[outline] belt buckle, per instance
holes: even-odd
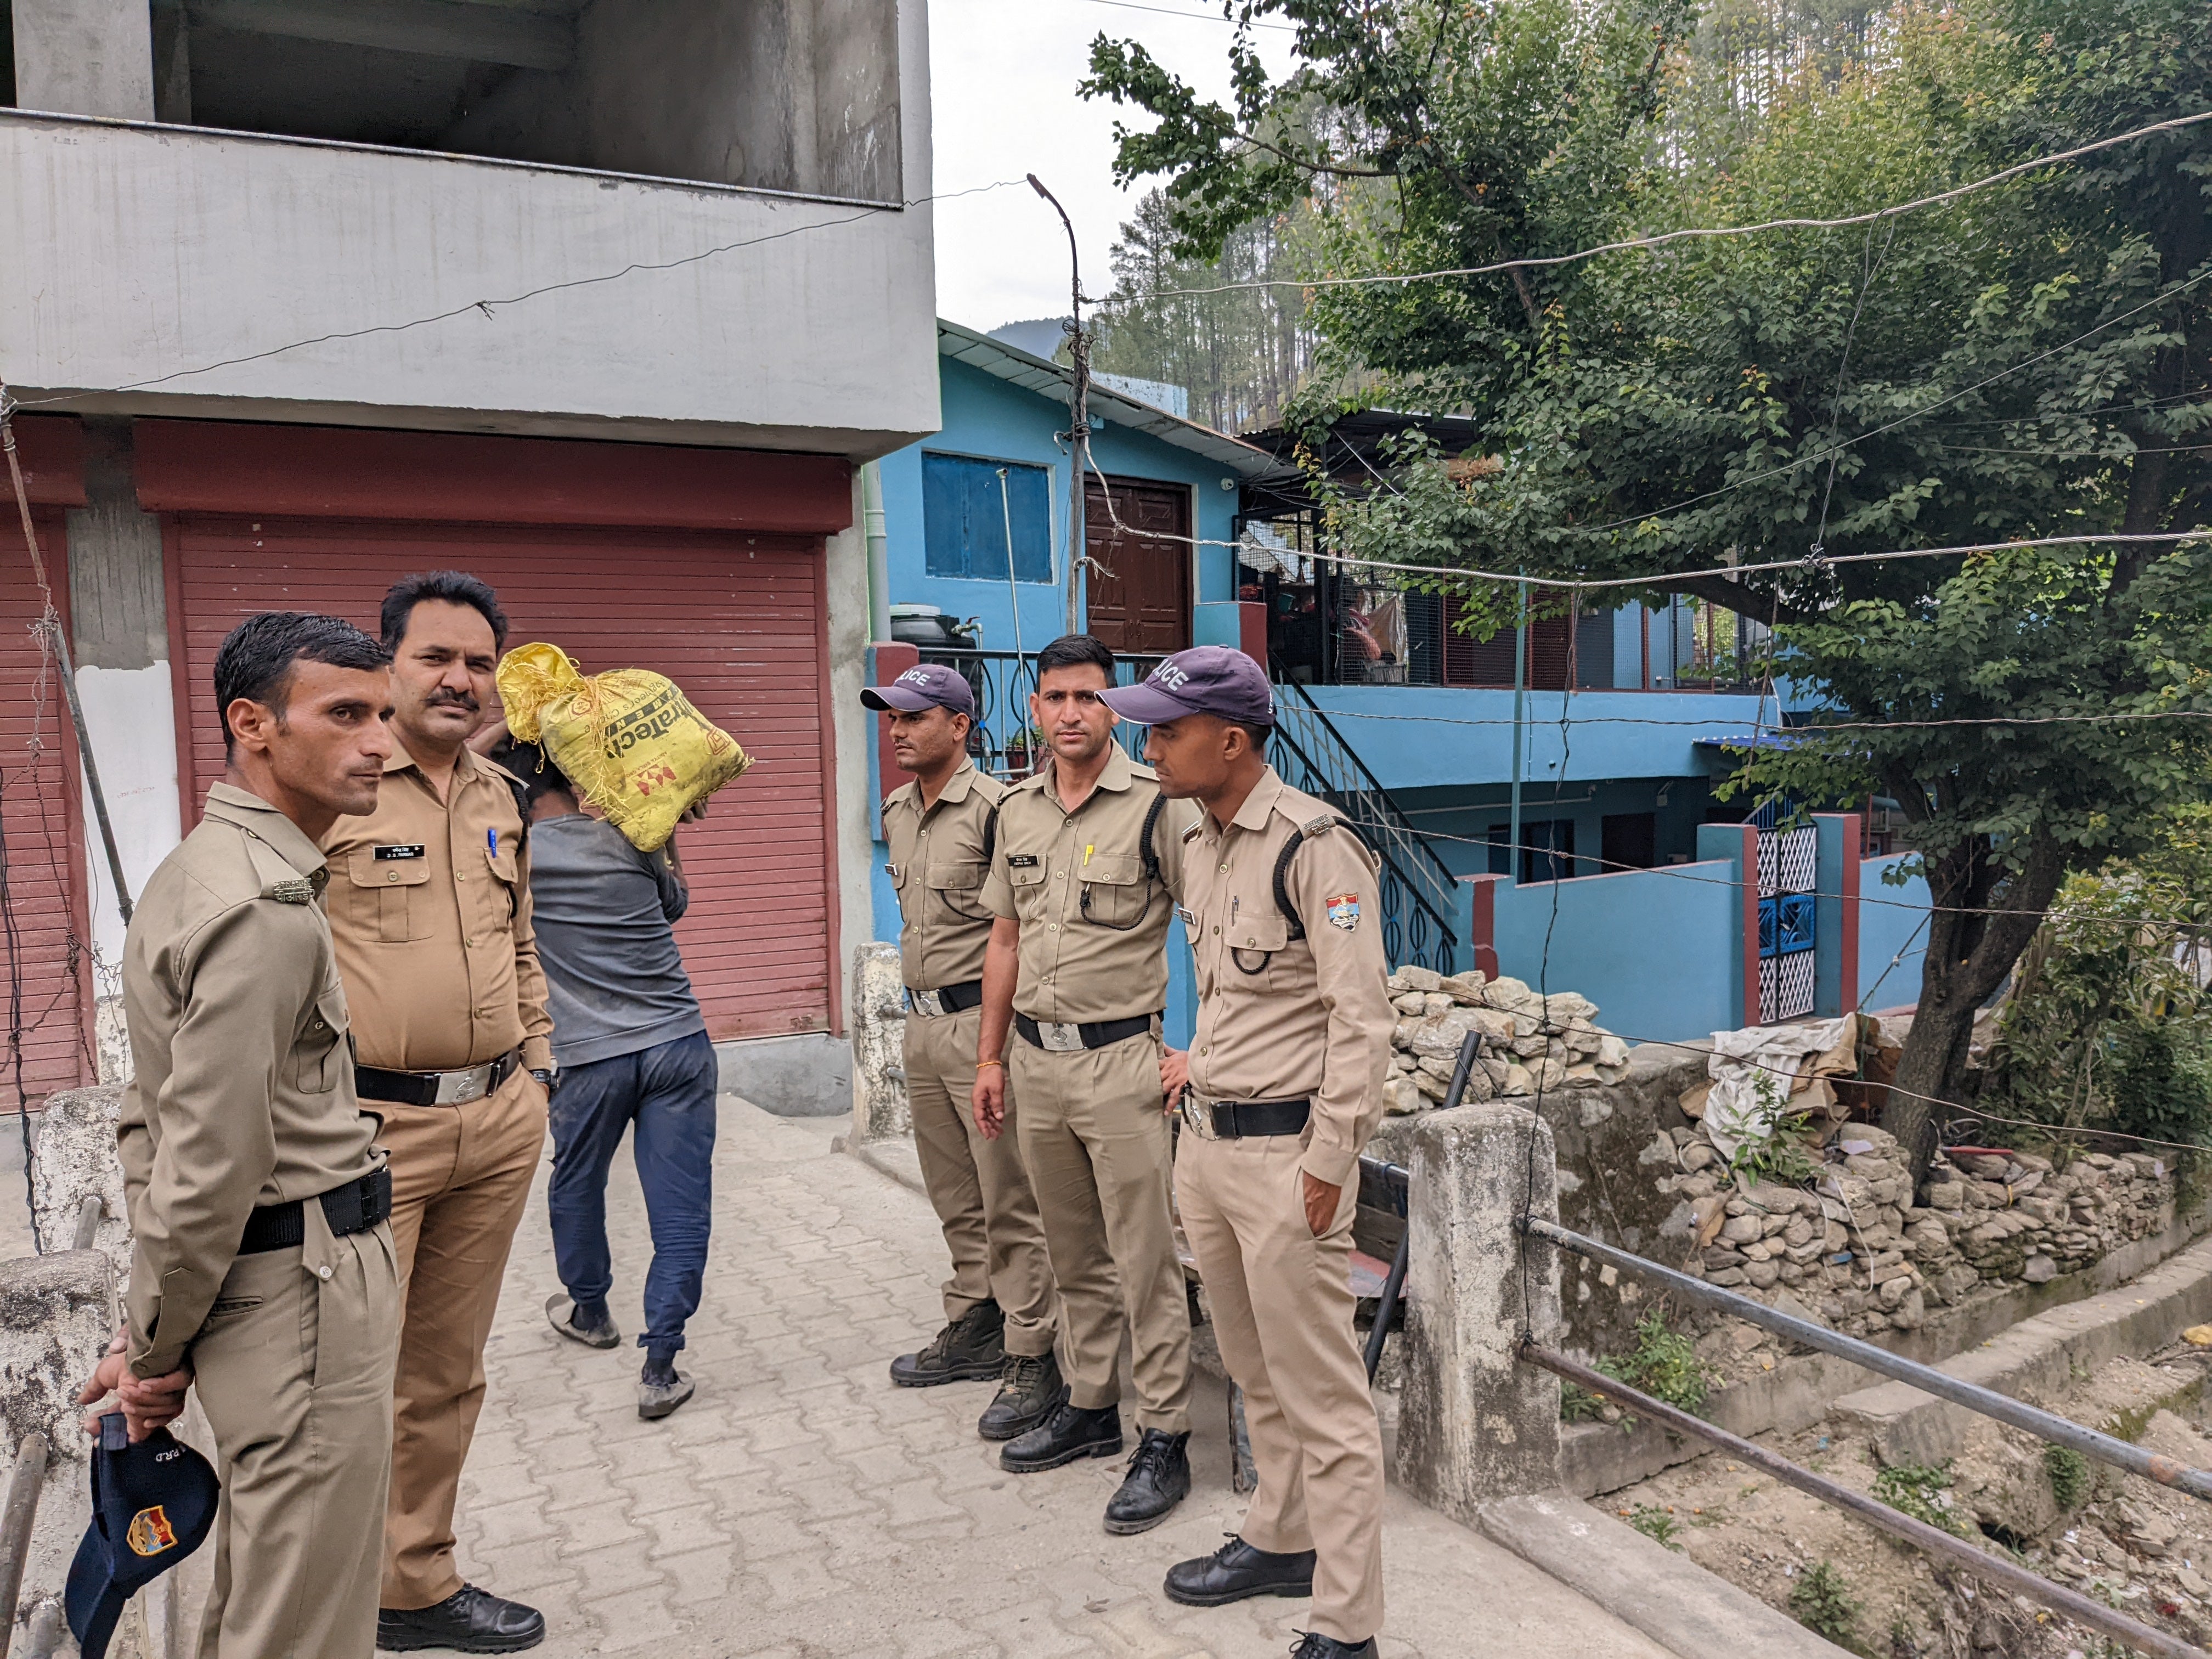
[[[1181,1103],[1184,1123],[1190,1131],[1203,1139],[1214,1140],[1220,1139],[1214,1116],[1214,1103],[1201,1100],[1187,1090]]]
[[[1048,1050],[1060,1052],[1080,1051],[1084,1047],[1079,1024],[1038,1021],[1037,1025],[1041,1047]]]
[[[943,1004],[939,992],[936,990],[912,990],[909,994],[914,1011],[927,1018],[941,1017],[947,1012]]]
[[[455,1105],[469,1103],[482,1098],[487,1094],[491,1066],[484,1065],[458,1071],[440,1073],[435,1103],[441,1105]]]

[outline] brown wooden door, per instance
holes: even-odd
[[[1087,575],[1088,631],[1115,652],[1164,655],[1188,647],[1192,628],[1190,494],[1187,488],[1111,477],[1111,511],[1104,491],[1094,478],[1086,482],[1085,544],[1093,565]]]

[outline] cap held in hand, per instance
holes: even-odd
[[[1193,714],[1211,714],[1227,720],[1272,727],[1274,723],[1272,692],[1265,671],[1245,652],[1228,647],[1200,646],[1179,652],[1162,660],[1141,684],[1101,691],[1100,699],[1118,716],[1140,725],[1158,725]]]
[[[221,1487],[212,1467],[202,1455],[160,1428],[136,1444],[129,1441],[125,1418],[119,1411],[101,1417],[99,1443],[89,1458],[93,1517],[67,1577],[64,1599],[67,1620],[85,1659],[102,1659],[129,1596],[191,1554],[204,1541],[216,1518]]]

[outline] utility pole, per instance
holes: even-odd
[[[1082,325],[1079,262],[1075,232],[1063,207],[1033,173],[1026,176],[1035,191],[1055,209],[1066,229],[1071,252],[1071,314],[1067,326],[1073,368],[1070,440],[1072,461],[1065,604],[1065,631],[1069,634],[1079,632],[1080,612],[1080,568],[1085,555],[1085,488],[1089,471],[1087,401],[1090,376],[1088,342]]]

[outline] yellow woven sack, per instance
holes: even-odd
[[[641,851],[655,851],[669,840],[682,813],[747,770],[752,761],[732,738],[700,714],[672,681],[651,671],[623,668],[586,676],[563,652],[551,644],[531,643],[514,648],[500,661],[495,678],[510,732],[519,740],[540,743],[585,797]]]

